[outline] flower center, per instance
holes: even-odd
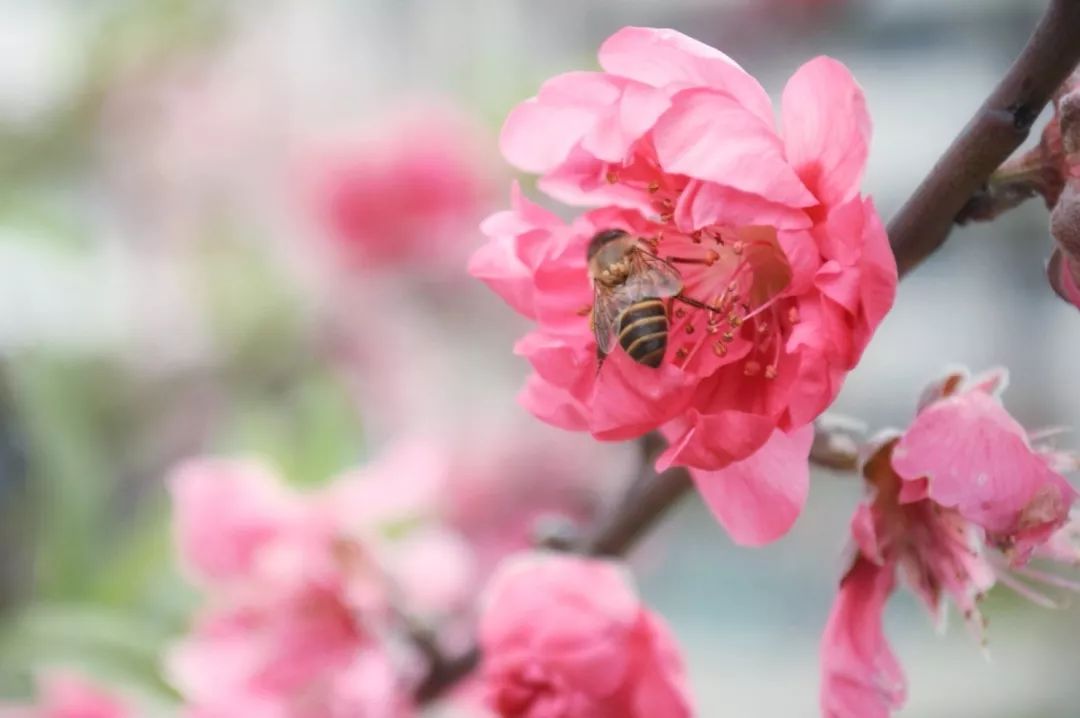
[[[667,229],[655,244],[658,255],[679,269],[683,282],[683,298],[673,299],[670,343],[675,348],[671,360],[679,367],[707,375],[723,365],[741,361],[744,376],[772,379],[780,373],[785,340],[799,317],[794,300],[782,296],[791,279],[790,264],[776,240],[775,230],[763,227],[725,228],[711,227],[688,235]]]

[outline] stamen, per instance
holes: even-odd
[[[728,352],[728,348],[726,344],[720,341],[718,341],[713,344],[713,349],[716,354],[721,357],[726,356]]]
[[[1061,576],[1034,568],[1029,566],[1014,569],[1014,572],[1025,577],[1048,585],[1067,590],[1080,593],[1080,582]]]
[[[653,194],[660,190],[660,185],[657,181],[653,181],[648,184],[647,189],[650,194]]]
[[[799,311],[797,306],[791,306],[788,311],[788,319],[789,323],[794,324],[798,323],[800,320],[800,316]]]
[[[1021,596],[1044,608],[1055,609],[1059,608],[1060,605],[1047,596],[1035,590],[1018,580],[1007,571],[1001,571],[997,573],[997,577],[1001,582]]]
[[[776,366],[771,364],[766,367],[764,371],[764,375],[766,379],[775,379],[777,375],[778,371]]]
[[[688,334],[693,334],[695,331],[694,325],[691,323],[686,323],[684,331]]]
[[[616,184],[619,180],[619,176],[617,172],[613,170],[608,170],[605,176],[606,181],[610,184]]]

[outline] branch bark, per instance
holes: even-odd
[[[954,223],[970,198],[983,188],[989,177],[1025,140],[1035,120],[1080,60],[1080,0],[1052,0],[1024,49],[987,99],[938,161],[928,175],[888,225],[888,232],[901,277],[905,275],[944,243]]]

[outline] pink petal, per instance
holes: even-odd
[[[805,183],[825,205],[836,205],[852,197],[857,193],[867,158],[871,125],[863,94],[846,67],[837,61],[826,57],[818,57],[802,66],[787,83],[782,96],[782,124],[787,157]]]
[[[631,145],[646,132],[670,104],[666,94],[640,83],[596,72],[572,72],[556,76],[542,86],[537,96],[520,104],[511,111],[503,127],[499,143],[503,154],[512,164],[528,172],[543,173],[555,168],[565,160],[578,145],[595,157],[612,162],[622,161]]]
[[[198,459],[182,464],[168,479],[174,507],[174,529],[177,545],[184,561],[198,577],[211,581],[225,581],[243,577],[252,569],[257,552],[287,529],[297,517],[299,506],[294,497],[270,470],[258,463],[210,459]]]
[[[883,633],[882,618],[884,606],[895,585],[893,565],[878,566],[864,559],[857,559],[843,580],[823,635],[821,649],[822,671],[821,705],[824,718],[887,718],[903,705],[906,695],[905,681],[902,670]]]
[[[608,72],[630,78],[657,87],[704,86],[725,92],[770,126],[773,120],[771,102],[759,83],[730,58],[718,50],[674,30],[637,27],[625,27],[606,40],[599,51],[599,63]]]
[[[636,364],[622,350],[617,350],[605,359],[604,365],[596,379],[592,402],[591,431],[595,437],[606,440],[618,440],[634,438],[658,427],[685,410],[692,398],[697,381],[696,377],[667,362],[655,369]]]
[[[715,414],[703,414],[692,408],[685,420],[688,427],[656,460],[656,471],[664,471],[674,464],[704,470],[716,470],[748,457],[763,446],[773,433],[775,422],[768,417],[734,410],[722,411]]]
[[[942,505],[956,508],[966,518],[977,523],[992,533],[1008,533],[1062,523],[1077,492],[1029,446],[1024,430],[993,397],[980,391],[972,391],[946,398],[924,409],[901,439],[893,453],[892,465],[904,480],[929,479],[930,498]]]
[[[748,458],[716,471],[691,470],[691,475],[709,508],[737,544],[752,546],[763,545],[784,535],[795,522],[806,500],[809,482],[808,456],[813,437],[813,426],[805,426],[788,434],[777,430],[764,446]]]
[[[530,269],[518,258],[514,241],[511,237],[498,237],[477,249],[470,259],[467,268],[470,275],[481,280],[513,309],[528,318],[536,318],[533,303],[534,288]]]
[[[681,231],[690,232],[712,225],[739,227],[750,225],[760,225],[774,227],[778,230],[792,230],[809,228],[813,222],[804,210],[771,201],[763,197],[709,182],[691,180],[680,195],[675,210],[675,221]]]
[[[588,408],[569,392],[546,381],[535,373],[529,376],[517,398],[520,405],[543,421],[556,427],[570,431],[588,431]]]
[[[766,198],[772,202],[795,207],[811,206],[818,203],[784,158],[781,142],[768,125],[727,95],[707,90],[694,89],[681,92],[673,98],[672,106],[656,124],[653,133],[658,159],[666,171],[712,182]]]

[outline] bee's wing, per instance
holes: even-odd
[[[677,295],[682,291],[683,284],[680,273],[668,262],[642,249],[637,249],[632,256],[633,268],[627,280],[620,289],[627,294],[632,302],[647,298],[665,298]]]
[[[592,326],[597,343],[599,352],[603,355],[609,354],[614,347],[618,320],[622,312],[634,303],[635,299],[632,293],[627,292],[625,286],[612,289],[603,289],[598,286],[595,290],[592,314]]]

